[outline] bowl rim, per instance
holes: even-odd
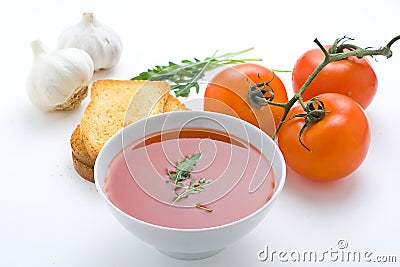
[[[271,137],[254,125],[236,117],[215,112],[207,111],[188,110],[186,111],[174,111],[157,114],[139,120],[122,128],[109,139],[104,145],[100,151],[94,166],[94,177],[96,189],[106,203],[122,216],[132,219],[138,223],[161,230],[165,230],[175,232],[195,232],[214,231],[226,228],[228,228],[257,216],[270,206],[280,194],[283,189],[286,179],[286,166],[284,157],[277,144]],[[180,113],[193,113],[203,115],[211,114],[215,116],[230,120],[240,120],[240,122],[253,129],[260,132],[263,136],[267,137],[268,142],[272,143],[275,153],[274,160],[278,158],[282,164],[281,170],[282,174],[280,181],[274,189],[272,196],[267,201],[267,202],[255,211],[248,215],[234,221],[216,226],[201,228],[178,228],[159,225],[141,220],[125,212],[115,205],[107,196],[100,184],[99,180],[103,179],[102,184],[104,181],[105,177],[100,178],[98,174],[97,159],[101,157],[105,153],[106,149],[113,140],[117,138],[122,138],[123,133],[128,127],[131,128],[143,123],[150,119],[152,120],[161,117],[170,115],[173,113],[177,114]],[[273,167],[272,162],[270,167]]]

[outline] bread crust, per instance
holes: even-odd
[[[174,96],[170,94],[168,94],[168,97],[163,109],[163,113],[175,111],[179,111],[190,110]]]
[[[88,166],[84,163],[80,161],[75,157],[73,153],[72,154],[72,159],[74,168],[79,175],[86,180],[94,183],[94,171],[93,167],[90,167]]]
[[[70,141],[71,146],[73,155],[76,159],[89,167],[94,167],[95,161],[90,157],[88,152],[87,151],[84,143],[82,140],[80,132],[80,125],[78,124],[74,130],[71,136]]]

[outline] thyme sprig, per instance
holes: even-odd
[[[261,59],[255,58],[249,58],[235,59],[233,58],[254,49],[254,47],[231,53],[227,53],[216,57],[217,52],[215,52],[213,56],[200,60],[195,57],[193,60],[183,60],[179,63],[169,62],[168,65],[162,66],[158,65],[144,72],[142,72],[131,80],[167,81],[170,83],[171,89],[177,97],[178,96],[187,97],[189,94],[192,88],[195,88],[197,94],[198,92],[199,94],[200,86],[198,81],[205,76],[205,72],[222,66],[253,61],[261,61]]]

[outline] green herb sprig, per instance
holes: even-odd
[[[249,48],[238,52],[228,53],[218,56],[216,56],[217,51],[213,56],[205,58],[203,61],[196,58],[192,60],[182,60],[180,64],[169,62],[168,65],[162,66],[158,65],[153,68],[141,73],[130,80],[169,81],[171,88],[175,95],[184,97],[188,96],[192,88],[195,88],[197,94],[199,93],[200,87],[198,81],[205,76],[205,72],[222,66],[227,65],[252,61],[261,61],[261,59],[251,58],[233,59],[237,56],[254,49],[255,48]]]
[[[204,188],[202,187],[210,182],[204,178],[203,178],[196,182],[195,180],[191,180],[189,184],[182,187],[185,189],[182,193],[178,194],[173,203],[177,202],[178,201],[183,198],[187,197],[189,194],[198,193],[202,191]]]
[[[201,152],[195,154],[190,157],[185,158],[182,162],[178,162],[175,168],[175,171],[167,171],[169,178],[174,182],[168,181],[166,182],[174,184],[174,190],[177,195],[173,202],[174,203],[186,197],[190,194],[198,193],[203,191],[205,185],[210,183],[210,181],[204,178],[201,179],[197,182],[193,179],[189,181],[190,173],[194,168],[198,160],[201,156]],[[196,204],[196,207],[211,212],[212,210],[201,204]],[[178,194],[178,190],[182,190],[184,191]]]
[[[177,163],[176,167],[174,172],[170,171],[168,171],[169,178],[174,181],[174,186],[177,187],[182,187],[186,186],[181,182],[186,179],[190,178],[190,173],[194,168],[197,162],[201,155],[201,153],[200,152],[195,154],[190,157],[185,158],[184,161],[180,162]]]

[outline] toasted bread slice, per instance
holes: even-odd
[[[94,182],[94,169],[95,158],[91,157],[82,138],[81,133],[81,124],[78,124],[75,128],[71,136],[70,140],[72,151],[72,157],[73,165],[78,174],[83,178],[91,182]],[[188,108],[177,99],[177,98],[170,94],[167,94],[166,101],[163,107],[162,112],[168,112],[178,110],[188,110]],[[94,99],[97,97],[99,92],[94,90],[91,95],[91,98]],[[120,97],[117,95],[113,95],[116,99],[117,100]],[[115,131],[117,131],[121,128],[116,127]],[[122,129],[122,123],[119,123]],[[83,117],[81,121],[85,120]]]
[[[92,159],[86,149],[85,145],[81,137],[80,132],[80,124],[78,124],[71,135],[70,142],[72,150],[72,155],[75,169],[77,169],[77,171],[83,178],[87,179],[87,177],[92,177],[93,169],[96,160]],[[188,110],[188,108],[183,104],[175,97],[169,94],[166,102],[164,106],[163,112],[167,112],[183,110]]]
[[[94,166],[95,160],[92,159],[87,151],[84,143],[81,137],[80,132],[80,125],[78,124],[71,135],[70,142],[72,150],[73,157],[77,160],[89,167],[93,168]]]
[[[168,99],[170,89],[168,84],[163,82],[161,84],[147,81],[137,89],[135,93],[128,104],[125,114],[124,123],[124,127],[134,122],[147,117],[151,115],[163,113],[164,106]]]
[[[76,158],[74,154],[72,154],[72,159],[74,168],[79,175],[86,180],[92,182],[94,182],[94,168],[87,165]]]
[[[163,113],[168,112],[175,111],[190,110],[174,96],[170,94],[169,94],[166,102],[164,106]]]
[[[118,131],[128,124],[150,115],[163,112],[164,106],[169,94],[170,88],[167,82],[159,81],[143,81],[121,80],[98,80],[92,84],[91,91],[91,99],[85,111],[80,123],[80,133],[82,140],[91,159],[95,160],[103,145]]]

